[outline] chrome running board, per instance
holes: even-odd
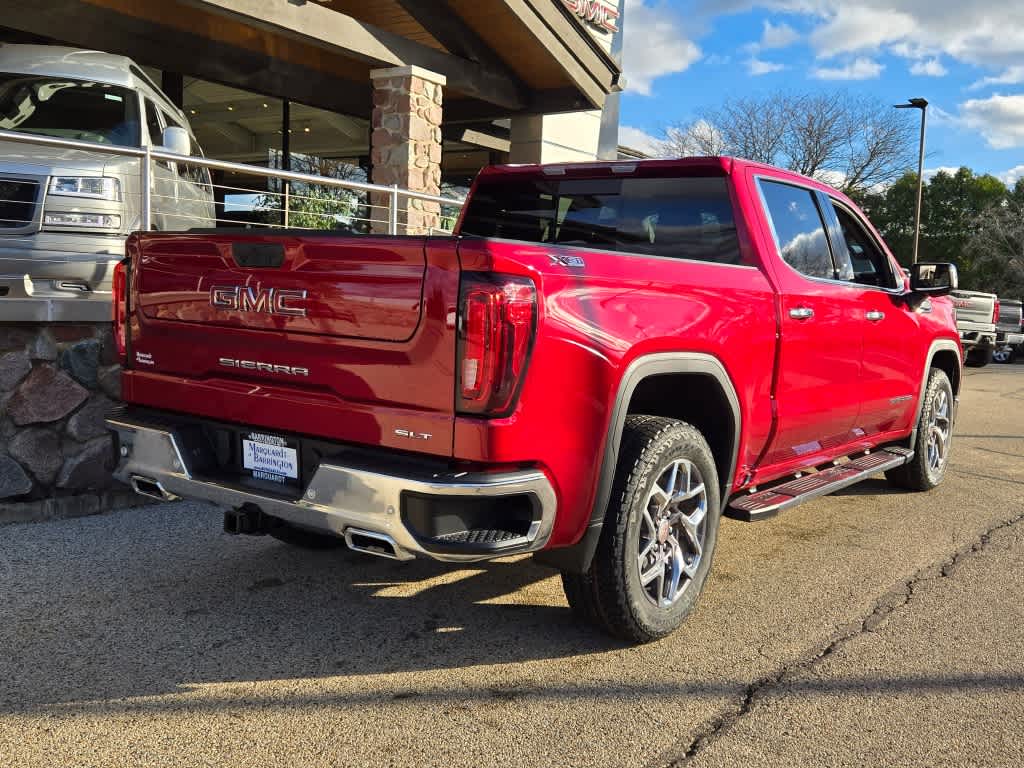
[[[781,484],[733,499],[725,512],[726,516],[750,522],[773,517],[783,510],[852,485],[872,475],[892,469],[907,463],[914,456],[911,450],[899,447],[889,447],[873,453],[867,453],[849,461],[807,474]]]

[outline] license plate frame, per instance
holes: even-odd
[[[284,486],[298,486],[301,478],[301,452],[298,440],[275,434],[253,430],[241,433],[239,437],[240,462],[242,471],[253,480]]]

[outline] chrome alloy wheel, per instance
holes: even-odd
[[[640,583],[648,599],[657,607],[669,608],[678,600],[695,577],[703,554],[706,535],[707,492],[699,470],[690,460],[680,459],[674,461],[659,474],[649,495],[641,523],[638,557]]]
[[[946,389],[938,388],[933,397],[927,434],[927,461],[929,472],[936,473],[941,471],[947,459],[951,434],[950,399]]]

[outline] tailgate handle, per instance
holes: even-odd
[[[255,268],[279,268],[284,262],[284,247],[282,243],[233,242],[231,246],[233,259],[240,267]]]

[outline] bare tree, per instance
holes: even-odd
[[[796,94],[778,93],[759,98],[733,99],[720,108],[702,110],[692,122],[672,126],[666,130],[661,154],[667,156],[728,154],[780,166],[838,185],[846,192],[856,194],[896,179],[912,167],[915,147],[913,122],[906,113],[893,110],[890,105],[840,92],[822,94]]]

